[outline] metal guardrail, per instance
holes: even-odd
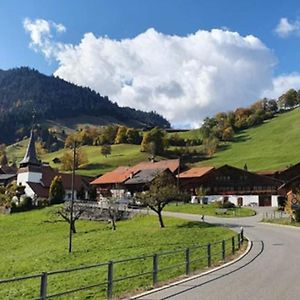
[[[113,295],[113,291],[115,283],[139,277],[148,276],[152,276],[152,284],[155,288],[159,281],[159,274],[168,270],[183,268],[185,269],[181,274],[189,275],[191,272],[191,265],[197,262],[204,261],[206,267],[211,267],[213,263],[214,258],[223,261],[225,260],[227,256],[233,255],[241,246],[244,240],[243,228],[240,233],[228,239],[204,245],[195,245],[188,248],[173,250],[171,251],[159,252],[152,255],[147,255],[123,259],[68,269],[47,272],[43,272],[39,274],[31,275],[22,277],[18,277],[0,280],[0,287],[5,284],[29,280],[30,279],[39,279],[40,283],[39,293],[39,297],[35,298],[41,300],[52,299],[79,292],[96,288],[105,287],[107,299],[112,299]],[[78,272],[89,269],[101,268],[106,267],[107,276],[107,280],[99,283],[62,291],[55,293],[48,293],[47,289],[50,278],[58,274]],[[149,270],[143,270],[142,272],[120,277],[114,277],[114,270],[117,265],[122,263],[145,260],[150,258],[152,261],[152,268]],[[165,266],[160,266],[159,258],[169,257],[175,254],[183,254],[183,261]],[[200,249],[204,249],[204,255],[201,256],[194,259],[191,259],[193,253]],[[213,254],[213,248],[218,250]],[[220,246],[220,248],[215,247]]]

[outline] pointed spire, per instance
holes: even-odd
[[[37,157],[36,152],[35,143],[35,139],[34,135],[33,128],[32,128],[29,141],[25,155],[23,159],[20,163],[20,166],[23,167],[30,165],[33,165],[40,166],[41,164]]]

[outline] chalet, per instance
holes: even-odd
[[[156,178],[162,174],[163,173],[167,173],[169,176],[170,180],[174,183],[176,182],[176,178],[174,174],[167,168],[168,169],[149,169],[141,170],[139,171],[130,178],[125,181],[125,185],[127,190],[132,194],[136,192],[140,192],[145,191],[149,189],[150,185],[154,180]]]
[[[72,184],[72,175],[70,174],[61,173],[47,164],[43,163],[37,159],[35,145],[35,140],[33,131],[32,129],[31,133],[28,146],[25,155],[23,159],[20,163],[20,167],[17,173],[17,185],[25,187],[24,191],[27,196],[33,199],[44,198],[49,198],[49,191],[51,183],[55,176],[61,176],[64,188],[65,188],[65,200],[71,200]],[[83,177],[75,174],[74,183],[74,199],[88,199],[89,182],[88,178]]]
[[[288,200],[296,199],[296,194],[299,193],[300,189],[300,175],[293,177],[292,179],[284,183],[280,186],[278,190],[281,195],[284,196],[286,195]]]
[[[139,180],[136,178],[142,178],[146,181],[151,179],[150,174],[153,172],[146,172],[140,173],[141,171],[148,170],[168,170],[175,175],[179,171],[179,167],[180,163],[179,159],[173,159],[169,160],[153,161],[148,161],[142,162],[136,165],[131,167],[127,166],[121,166],[110,172],[108,172],[94,180],[90,184],[96,187],[98,199],[101,199],[102,196],[111,194],[112,195],[119,198],[125,197],[129,187],[131,192],[135,192],[134,187],[135,186],[139,185],[139,190],[143,184],[142,182],[136,185],[134,184],[130,185],[127,180],[132,179],[136,174],[135,180]],[[141,175],[136,175],[139,173]]]
[[[195,167],[188,170],[180,173],[177,177],[179,177],[180,185],[181,188],[194,194],[196,189],[201,185],[201,180],[204,175],[210,172],[215,169],[214,167],[210,166],[205,166],[203,167]]]
[[[280,185],[282,185],[282,182],[276,179],[252,173],[243,169],[239,169],[228,165],[223,166],[215,169],[203,169],[203,173],[199,169],[199,176],[192,178],[186,183],[185,183],[189,190],[193,189],[193,190],[201,186],[205,189],[208,202],[217,200],[228,201],[240,206],[254,204],[261,206],[278,206],[278,199],[279,195],[277,190]],[[184,175],[182,175],[182,179],[184,179]]]

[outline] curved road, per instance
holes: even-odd
[[[165,288],[157,292],[153,292],[141,297],[135,298],[147,300],[158,299],[173,299],[216,300],[220,299],[225,300],[255,300],[259,299],[264,300],[296,300],[300,299],[300,229],[287,227],[282,227],[258,223],[262,216],[260,209],[255,217],[229,219],[210,217],[206,217],[206,222],[223,224],[237,230],[243,225],[245,234],[252,242],[252,246],[250,252],[239,261],[231,265],[204,276],[194,279],[189,280],[171,287]],[[194,215],[171,213],[165,213],[165,215],[170,215],[186,219],[195,220],[199,220],[199,216]]]

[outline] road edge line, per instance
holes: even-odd
[[[246,250],[238,257],[226,263],[214,268],[199,274],[188,277],[157,288],[152,289],[150,290],[128,298],[123,298],[125,299],[129,299],[131,300],[138,299],[141,297],[149,295],[174,286],[196,279],[214,272],[224,268],[233,264],[239,261],[240,260],[249,253],[252,247],[253,241],[249,239],[245,236],[246,240],[247,238],[248,244]]]
[[[300,227],[291,225],[287,225],[274,223],[262,222],[260,222],[260,224],[267,225],[269,225],[277,227],[289,228],[294,229],[300,230]]]

